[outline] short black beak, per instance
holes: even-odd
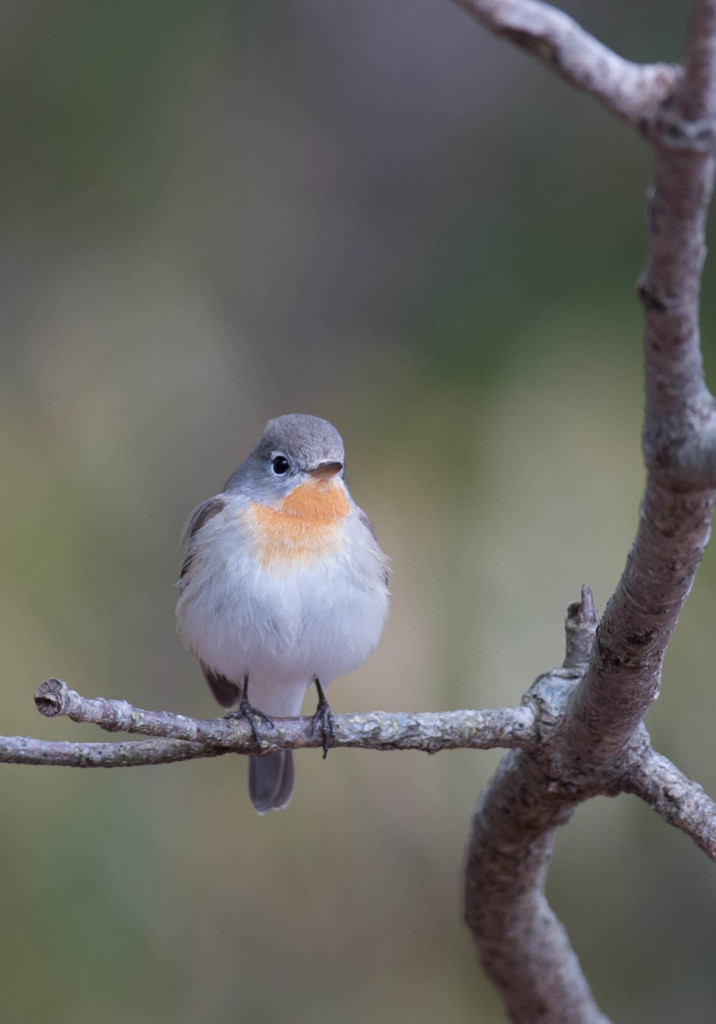
[[[323,462],[307,472],[311,477],[318,478],[324,478],[333,476],[339,473],[343,469],[343,465],[341,462],[334,461],[330,462]]]

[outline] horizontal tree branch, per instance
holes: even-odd
[[[134,707],[125,701],[83,697],[60,680],[49,679],[39,687],[34,697],[39,711],[47,717],[66,716],[77,722],[95,724],[108,731],[120,731],[164,738],[167,742],[167,760],[177,760],[173,740],[189,741],[196,750],[195,755],[187,748],[182,759],[198,756],[212,756],[205,752],[208,747],[215,753],[265,754],[284,749],[319,748],[323,742],[321,732],[315,729],[311,718],[274,718],[272,727],[261,728],[259,747],[248,722],[236,719],[201,720],[164,711],[151,711]],[[365,712],[334,716],[334,736],[330,746],[385,750],[411,749],[434,753],[441,750],[464,748],[482,749],[522,747],[529,748],[538,743],[534,708],[529,703],[520,706],[494,709],[415,713]],[[134,763],[162,763],[161,748],[156,746],[156,761],[139,760]]]
[[[10,737],[0,736],[0,763],[89,768],[98,767],[107,768],[145,766],[215,756],[230,752],[220,748],[181,741],[158,739],[109,743],[93,743],[58,741],[48,741],[22,736]]]
[[[496,35],[507,39],[539,60],[551,71],[577,88],[594,96],[620,118],[644,131],[648,130],[659,108],[674,91],[683,75],[680,67],[663,63],[641,65],[622,58],[592,36],[566,14],[550,5],[533,0],[453,0],[456,4]]]
[[[716,860],[716,805],[697,783],[687,778],[668,759],[652,750],[644,727],[638,733],[623,767],[617,773],[584,768],[564,784],[559,782],[549,756],[568,706],[570,690],[579,678],[573,669],[557,669],[538,678],[520,707],[429,713],[396,713],[372,712],[335,715],[335,746],[382,750],[414,749],[432,753],[447,749],[518,748],[533,755],[539,753],[548,770],[544,788],[549,792],[545,830],[551,834],[553,814],[565,821],[575,803],[597,794],[613,795],[621,791],[638,795],[671,824],[688,834],[712,859]],[[110,732],[123,731],[151,736],[152,740],[97,743],[40,740],[36,738],[0,736],[0,763],[109,768],[154,765],[230,754],[256,754],[258,749],[250,725],[242,720],[206,720],[137,708],[123,701],[84,697],[54,678],[43,683],[34,696],[39,711],[47,717],[66,716],[79,723],[96,724]],[[322,736],[314,732],[311,718],[275,719],[273,729],[266,727],[261,737],[260,754],[281,750],[322,747]],[[597,621],[590,590],[584,586],[581,602],[570,605],[567,618],[568,660],[583,649]],[[509,787],[526,792],[530,787],[518,777],[528,764],[533,773],[534,763],[517,759],[506,763],[482,800],[475,819],[476,836],[496,836],[493,825],[486,829],[482,820],[510,774]],[[480,917],[494,924],[500,915],[485,912],[489,904],[472,879],[468,918],[477,906],[481,910],[474,923],[481,929]],[[519,869],[511,873],[514,885],[524,886]],[[537,821],[537,806],[534,800],[529,803],[531,820]],[[515,809],[509,816],[512,829],[520,821]],[[497,863],[503,865],[504,843]],[[487,864],[484,850],[477,859]],[[551,839],[542,852],[549,853]]]

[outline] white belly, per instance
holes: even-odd
[[[243,544],[237,549],[235,533],[225,533],[223,526],[215,520],[206,526],[215,528],[208,558],[204,545],[184,587],[177,608],[180,633],[186,645],[208,667],[240,685],[248,674],[250,701],[258,708],[270,714],[297,715],[305,688],[318,678],[324,687],[336,677],[348,673],[364,661],[379,641],[387,614],[388,598],[381,565],[370,550],[364,559],[351,540],[341,546],[341,554],[279,567],[263,567]]]

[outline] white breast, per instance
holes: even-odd
[[[323,686],[361,664],[378,643],[388,611],[388,594],[385,582],[386,559],[353,505],[350,515],[339,525],[340,543],[319,557],[265,566],[257,557],[241,524],[241,509],[229,500],[224,511],[210,519],[194,537],[191,567],[184,580],[176,612],[182,639],[201,662],[240,685],[248,674],[251,703],[269,714],[297,715],[305,688],[318,678]]]

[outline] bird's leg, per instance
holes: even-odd
[[[250,702],[248,696],[249,675],[245,676],[238,709],[228,713],[223,717],[226,719],[244,719],[248,721],[251,727],[255,741],[260,747],[260,738],[257,724],[257,720],[260,719],[267,724],[270,728],[274,728],[274,723],[270,717],[253,706]]]
[[[316,687],[318,696],[318,702],[316,710],[312,718],[312,731],[315,731],[317,727],[320,727],[322,735],[323,759],[327,757],[328,749],[335,741],[335,735],[333,715],[320,682],[318,678],[314,678],[314,683]]]

